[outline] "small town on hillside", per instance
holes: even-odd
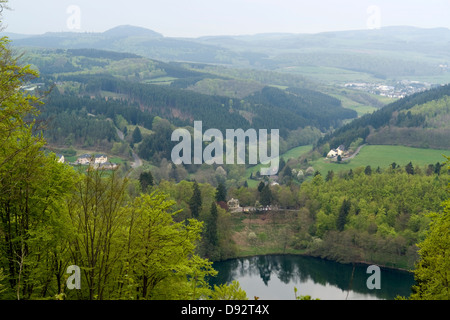
[[[60,154],[57,154],[58,161],[62,163],[67,163],[74,166],[77,165],[83,165],[87,166],[90,165],[96,169],[101,170],[109,170],[116,169],[118,165],[114,163],[108,161],[108,156],[104,154],[98,154],[94,155],[88,154],[84,154],[80,156],[78,156],[77,160],[73,162],[66,162],[65,159],[64,155]]]
[[[363,82],[353,83],[348,83],[344,84],[344,87],[367,92],[373,94],[386,97],[400,99],[398,98],[403,98],[409,95],[431,89],[436,85],[424,82],[407,80],[399,81],[392,85],[381,84],[377,83],[367,83]]]

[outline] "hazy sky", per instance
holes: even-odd
[[[194,37],[208,35],[228,35],[266,33],[270,32],[311,33],[330,31],[361,29],[398,25],[407,25],[421,27],[443,27],[450,28],[450,0],[161,0],[128,0],[124,1],[112,0],[8,0],[12,11],[3,11],[3,20],[7,27],[5,31],[10,32],[30,34],[39,34],[52,31],[102,32],[118,25],[133,25],[148,28],[161,33],[165,36]]]

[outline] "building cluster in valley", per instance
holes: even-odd
[[[413,94],[427,90],[435,86],[435,85],[429,83],[417,81],[403,80],[390,85],[375,83],[348,83],[344,84],[344,87],[348,88],[367,92],[373,94],[386,97],[399,99],[407,96]]]
[[[240,204],[238,199],[231,198],[227,203],[228,210],[233,213],[240,212],[248,213],[255,212],[263,212],[268,211],[279,210],[278,206],[270,205],[264,206],[258,203],[255,204],[255,206],[246,206],[242,207]]]
[[[117,168],[117,164],[108,161],[108,156],[104,154],[90,155],[92,154],[84,154],[80,156],[79,155],[75,162],[69,162],[70,165],[77,165],[92,166],[97,169],[102,170],[108,170],[115,169]],[[64,155],[58,154],[57,157],[59,162],[64,163],[66,162],[65,159]]]
[[[345,146],[341,145],[336,149],[331,149],[327,155],[327,158],[332,159],[336,159],[339,157],[343,158],[344,156],[348,156],[348,152],[346,152],[346,150]]]

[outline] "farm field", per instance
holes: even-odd
[[[450,156],[450,150],[443,150],[416,148],[400,146],[376,145],[369,145],[362,148],[359,154],[353,159],[340,164],[332,163],[324,157],[310,163],[311,166],[316,170],[320,171],[322,175],[332,170],[336,172],[353,169],[360,167],[365,167],[369,165],[374,169],[378,167],[382,168],[386,168],[395,162],[397,165],[404,166],[410,162],[416,167],[418,166],[422,168],[429,164],[444,163],[447,159],[443,156]]]

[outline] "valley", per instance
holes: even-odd
[[[384,27],[379,29],[301,34],[284,33],[188,38],[173,38],[145,28],[122,24],[104,32],[60,32],[37,35],[11,35],[0,39],[0,180],[0,299],[135,300],[219,300],[230,297],[237,299],[246,296],[235,282],[211,289],[206,280],[217,274],[211,264],[241,257],[278,254],[304,255],[345,264],[372,264],[414,272],[434,263],[419,263],[449,250],[448,222],[448,186],[450,175],[450,30],[444,28]],[[81,290],[63,290],[68,265],[82,265]],[[438,268],[445,269],[448,261],[438,261]],[[414,287],[413,292],[426,292],[426,288]],[[449,293],[447,283],[439,294]]]

